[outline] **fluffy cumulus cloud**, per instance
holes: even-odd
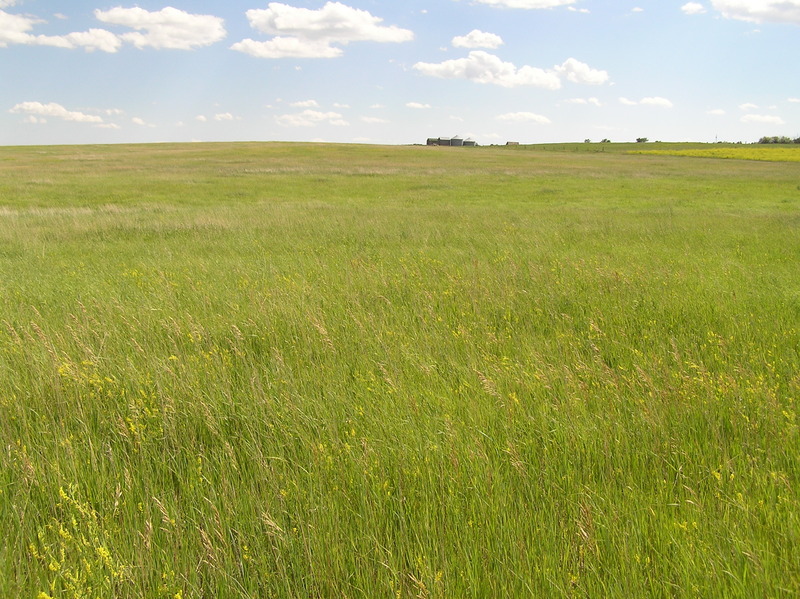
[[[385,43],[398,43],[413,40],[413,32],[394,26],[382,25],[383,20],[364,10],[353,8],[339,2],[328,2],[318,10],[294,7],[283,3],[270,2],[267,9],[251,9],[246,14],[251,26],[258,31],[275,37],[266,41],[246,39],[233,45],[232,49],[261,58],[334,58],[342,55],[343,51],[339,46],[361,41]]]
[[[430,104],[421,103],[417,102],[408,102],[407,104],[406,102],[406,107],[414,109],[427,109],[432,108]]]
[[[641,105],[658,107],[665,108],[673,108],[673,103],[669,100],[662,97],[644,97],[640,102]]]
[[[33,102],[29,101],[20,103],[9,109],[11,113],[28,115],[28,122],[37,122],[38,119],[44,119],[48,117],[56,118],[73,122],[95,124],[102,124],[104,120],[100,117],[95,115],[91,115],[76,111],[70,111],[60,104],[54,103],[45,104],[38,102]]]
[[[681,7],[681,11],[685,14],[690,15],[696,15],[705,13],[707,11],[703,5],[696,2],[690,2],[685,4]]]
[[[623,105],[632,106],[642,105],[645,106],[650,106],[664,108],[671,108],[675,105],[669,100],[662,97],[645,97],[638,101],[628,99],[624,97],[620,97],[619,100]]]
[[[17,15],[13,15],[0,10],[0,47],[5,47],[10,44],[21,44],[34,43],[34,36],[29,33],[33,28],[35,24],[41,22],[33,18]]]
[[[84,32],[74,32],[58,36],[32,34],[33,27],[45,21],[26,15],[12,15],[0,9],[0,47],[17,44],[48,46],[69,49],[82,48],[88,51],[98,50],[111,53],[117,52],[126,41],[140,48],[149,47],[160,49],[192,49],[212,44],[224,38],[226,34],[223,24],[223,19],[208,15],[195,15],[170,7],[154,12],[138,8],[127,8],[117,7],[106,11],[98,10],[94,12],[95,18],[106,24],[128,27],[137,31],[117,35],[105,29],[93,28]]]
[[[97,19],[108,24],[127,27],[137,31],[121,34],[119,38],[139,48],[174,49],[188,50],[210,45],[222,40],[226,35],[223,19],[215,16],[191,14],[172,7],[167,7],[159,11],[152,12],[138,7],[132,8],[117,7],[106,11],[96,10],[94,14]]]
[[[231,49],[259,58],[275,59],[280,58],[335,58],[342,55],[343,51],[324,42],[314,42],[291,37],[276,37],[268,41],[257,41],[248,38],[233,45]]]
[[[749,114],[740,118],[741,122],[748,124],[761,124],[784,125],[786,124],[782,118],[772,115],[767,115]]]
[[[449,60],[439,63],[431,63],[419,62],[414,65],[414,69],[427,76],[449,79],[467,79],[478,83],[499,85],[505,87],[531,86],[554,90],[561,88],[561,81],[557,74],[542,69],[529,66],[525,66],[518,68],[512,63],[503,61],[498,57],[483,51],[473,51],[465,58]]]
[[[800,0],[710,0],[713,7],[721,13],[723,17],[758,23],[768,22],[777,23],[786,23],[800,25]]]
[[[593,105],[599,107],[603,106],[602,102],[596,97],[592,97],[588,98],[573,98],[565,101],[567,104],[580,105]]]
[[[452,45],[457,48],[486,48],[495,49],[504,43],[501,37],[496,34],[484,32],[476,29],[465,35],[454,37],[452,41]]]
[[[551,123],[550,119],[542,115],[530,112],[515,112],[511,113],[508,113],[497,116],[496,119],[502,121],[516,123],[531,123],[547,125]]]
[[[113,33],[100,29],[93,29],[83,32],[75,32],[60,36],[44,35],[36,35],[32,33],[35,26],[45,21],[26,15],[16,15],[0,10],[0,48],[16,44],[46,46],[69,49],[82,48],[88,51],[98,50],[113,53],[121,47],[122,43]],[[11,6],[8,2],[5,6]]]
[[[76,32],[68,34],[62,38],[67,42],[66,47],[73,48],[82,48],[88,51],[98,50],[110,53],[116,53],[122,45],[121,40],[114,34],[106,30],[93,28],[85,32]]]
[[[473,51],[465,58],[455,59],[437,63],[415,63],[414,69],[427,76],[449,79],[467,79],[478,83],[491,84],[508,87],[530,86],[553,90],[562,88],[562,77],[575,83],[594,84],[602,84],[608,80],[608,72],[592,69],[586,64],[571,58],[549,70],[528,66],[516,67],[513,63],[505,62],[495,55],[482,51]]]
[[[476,2],[492,6],[523,9],[547,9],[574,4],[577,0],[475,0]]]
[[[609,77],[607,72],[590,68],[587,64],[581,62],[573,58],[568,58],[562,65],[554,67],[555,71],[568,80],[574,83],[593,85],[601,85],[607,82]]]
[[[277,123],[283,126],[290,127],[313,127],[320,124],[328,124],[336,126],[348,126],[349,124],[340,113],[334,112],[325,112],[308,109],[299,113],[287,114],[276,117]]]

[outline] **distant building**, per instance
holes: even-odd
[[[478,145],[475,141],[469,138],[465,139],[456,136],[454,137],[449,137],[427,138],[427,146],[445,146],[460,147],[465,146],[474,147]]]
[[[505,144],[508,145],[520,145],[520,143],[518,142],[509,141]]]

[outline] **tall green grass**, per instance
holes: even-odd
[[[284,144],[0,148],[0,577],[0,595],[11,597],[633,597],[793,597],[800,591],[800,460],[797,403],[800,387],[799,189],[797,165],[573,152]]]

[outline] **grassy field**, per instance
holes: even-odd
[[[635,153],[657,155],[668,155],[707,158],[716,158],[789,162],[800,162],[800,145],[768,145],[708,146],[700,148],[685,148],[681,147],[652,150],[639,150]]]
[[[800,591],[800,172],[798,164],[547,149],[384,147],[289,144],[179,145],[0,148],[0,596],[40,599],[129,598],[796,597]]]

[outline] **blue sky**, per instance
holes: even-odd
[[[110,0],[0,0],[0,145],[185,141],[272,140],[403,144],[424,142],[427,137],[461,135],[485,144],[515,141],[526,143],[594,140],[631,141],[639,137],[667,141],[754,141],[765,135],[800,135],[800,0],[422,0],[287,0],[281,3],[258,0]]]

